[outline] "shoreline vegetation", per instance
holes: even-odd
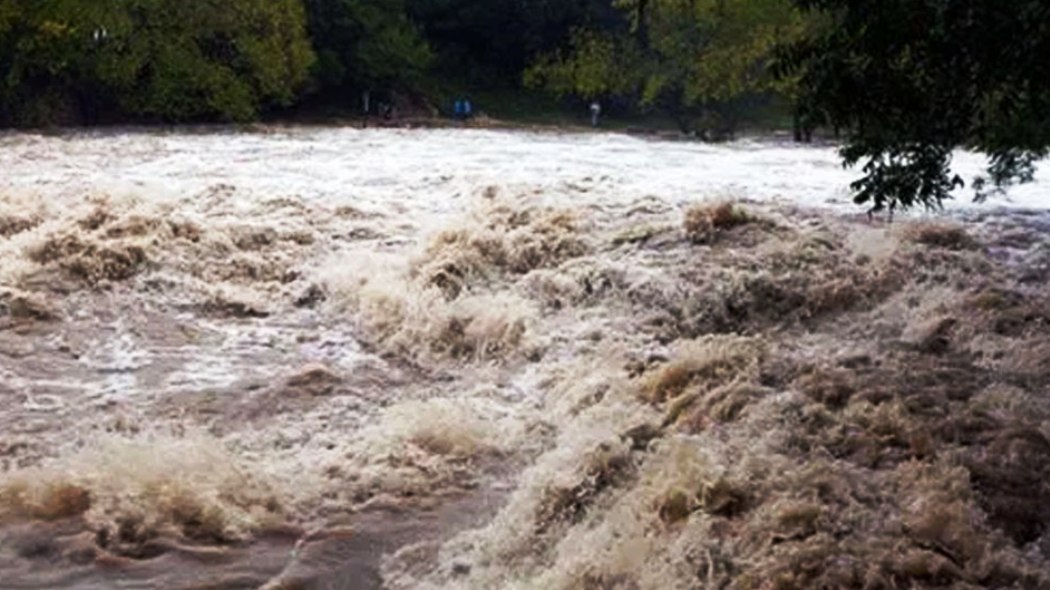
[[[562,2],[542,0],[529,6],[507,0],[481,4],[467,0],[279,0],[239,0],[194,11],[173,0],[154,0],[137,5],[77,0],[68,3],[27,5],[11,0],[0,3],[0,127],[40,129],[73,125],[239,123],[306,118],[328,120],[368,112],[381,116],[392,109],[418,124],[437,125],[430,116],[451,115],[456,101],[467,100],[500,122],[570,125],[589,121],[590,104],[599,102],[602,119],[616,125],[666,128],[727,138],[750,121],[775,118],[791,127],[792,100],[787,86],[780,87],[767,70],[781,28],[792,29],[804,18],[787,0],[764,0],[757,14],[747,2],[703,3],[703,13],[691,16],[663,6],[644,16],[625,3],[597,0]],[[711,71],[715,58],[688,68],[684,62],[663,63],[681,44],[734,55],[734,60],[718,60],[731,71]],[[712,28],[696,39],[682,37],[699,21]],[[646,41],[636,48],[631,36],[644,33]],[[630,63],[613,55],[631,50]]]
[[[484,111],[468,120],[459,120],[442,114],[395,116],[389,119],[373,115],[366,117],[348,110],[319,109],[264,117],[257,121],[238,123],[207,122],[201,123],[118,122],[86,125],[50,126],[31,128],[0,128],[0,136],[26,133],[47,135],[103,132],[148,132],[209,133],[219,131],[266,132],[284,128],[309,127],[424,130],[445,129],[512,131],[564,134],[590,134],[617,133],[657,140],[721,143],[753,138],[793,140],[790,126],[748,126],[740,129],[731,136],[714,140],[683,131],[662,117],[614,117],[604,120],[597,126],[593,126],[586,115],[565,110],[515,114],[490,115]],[[813,143],[819,145],[825,134],[816,134]]]

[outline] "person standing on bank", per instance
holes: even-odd
[[[591,103],[590,108],[591,117],[592,121],[592,127],[598,127],[602,111],[601,104],[596,100]]]
[[[368,126],[369,118],[371,107],[371,94],[369,89],[362,92],[362,124],[366,129]]]

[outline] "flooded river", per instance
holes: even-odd
[[[856,172],[841,169],[834,148],[751,141],[722,145],[651,141],[614,134],[377,130],[293,127],[240,132],[220,129],[0,135],[0,589],[207,588],[773,588],[1050,587],[1050,489],[1050,176],[979,207],[960,197],[945,213],[886,224],[851,205],[847,188]],[[958,171],[973,177],[981,160],[959,153]]]

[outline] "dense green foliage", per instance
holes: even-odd
[[[1046,155],[1050,137],[1050,1],[1035,0],[797,0],[798,5],[829,17],[831,26],[812,31],[806,39],[785,50],[780,68],[784,74],[800,77],[800,110],[811,124],[832,124],[846,132],[848,140],[842,154],[849,165],[862,163],[865,176],[854,185],[858,203],[870,204],[874,210],[922,205],[935,208],[965,181],[950,174],[951,153],[960,146],[990,155],[988,177],[973,181],[979,198],[1016,181],[1031,180],[1034,161]]]
[[[528,82],[561,94],[573,94],[588,98],[625,98],[644,108],[657,108],[673,114],[685,130],[733,130],[743,112],[772,97],[789,95],[792,82],[772,77],[768,68],[775,47],[799,35],[806,23],[789,0],[615,0],[626,26],[612,29],[576,29],[569,50],[547,54],[525,73]]]
[[[292,103],[314,57],[305,32],[305,15],[300,0],[44,0],[37,2],[0,0],[0,120],[29,125],[84,121],[107,116],[142,118],[148,120],[251,120],[266,106]]]
[[[357,111],[363,91],[371,91],[378,101],[407,96],[436,100],[444,93],[520,88],[523,71],[535,56],[564,44],[573,28],[606,20],[616,25],[617,12],[607,0],[196,0],[0,0],[0,125],[41,125],[114,120],[179,121],[212,120],[250,121],[269,109],[293,104],[307,97]]]
[[[345,96],[348,91],[395,87],[410,91],[418,88],[432,60],[432,54],[428,44],[407,14],[404,0],[305,0],[309,16],[309,28],[318,56],[315,78],[321,92],[330,92]]]

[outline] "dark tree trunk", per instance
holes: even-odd
[[[647,26],[647,16],[649,0],[639,0],[636,11],[637,25],[637,39],[641,48],[648,49],[649,41]]]

